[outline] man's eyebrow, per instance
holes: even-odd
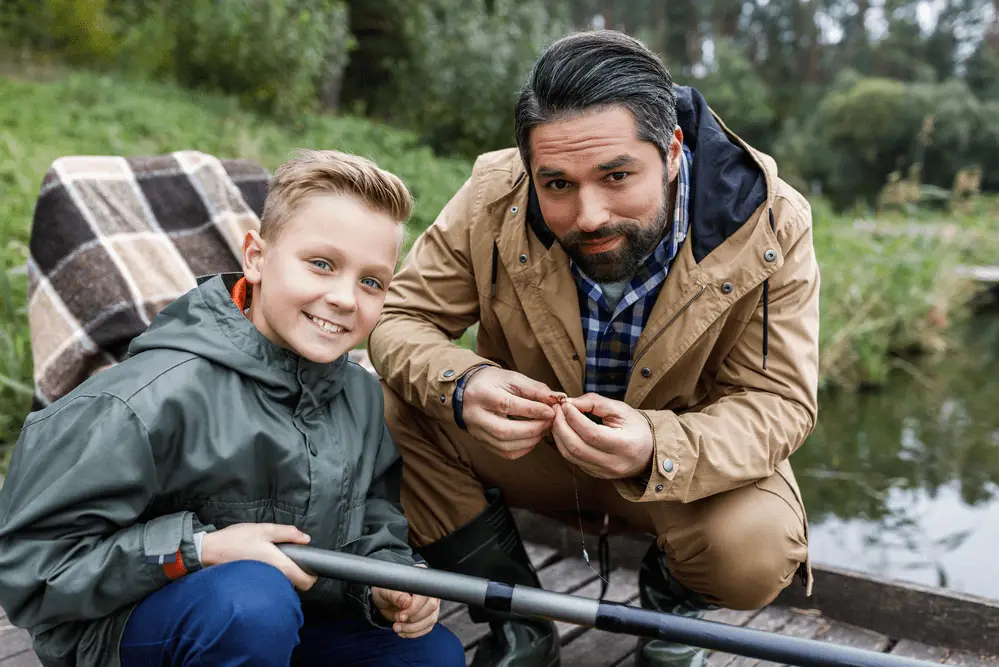
[[[563,170],[555,168],[542,166],[538,170],[538,178],[556,178],[564,176],[565,172]]]
[[[611,171],[634,162],[635,162],[635,158],[626,154],[622,154],[605,163],[598,165],[597,169],[601,171]]]

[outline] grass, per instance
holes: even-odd
[[[338,148],[367,156],[406,179],[417,201],[410,239],[428,225],[469,174],[470,163],[437,158],[410,134],[352,117],[306,116],[291,126],[241,110],[236,100],[224,96],[195,93],[177,87],[79,71],[0,65],[0,192],[0,363],[0,473],[5,469],[4,451],[14,441],[31,401],[31,358],[27,327],[25,259],[34,202],[45,171],[55,158],[70,154],[148,155],[193,148],[223,157],[249,157],[273,169],[297,146]],[[953,269],[959,263],[995,263],[997,225],[995,211],[979,212],[954,221],[960,231],[955,238],[912,235],[884,236],[854,229],[850,218],[836,217],[817,201],[815,208],[815,247],[822,269],[821,363],[823,384],[850,388],[884,383],[891,370],[910,363],[900,352],[945,351],[951,347],[953,325],[965,317],[969,287],[953,279]],[[892,224],[905,223],[909,217],[890,218]]]

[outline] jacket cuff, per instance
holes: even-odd
[[[151,519],[144,525],[142,534],[143,554],[146,563],[158,567],[168,580],[173,580],[203,568],[194,541],[194,531],[213,531],[215,527],[202,525],[192,512],[179,512]]]
[[[681,453],[681,445],[684,441],[681,427],[676,414],[668,410],[639,410],[648,422],[653,436],[653,457],[648,478],[634,478],[615,480],[615,486],[622,497],[632,502],[682,501],[694,470],[694,459]]]
[[[481,367],[491,366],[500,367],[495,363],[481,357],[468,350],[460,350],[461,354],[448,358],[432,373],[426,396],[426,404],[423,409],[427,414],[445,422],[454,420],[455,416],[454,400],[458,382],[472,371]]]

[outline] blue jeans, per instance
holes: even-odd
[[[343,665],[361,667],[414,667],[418,666],[465,667],[465,656],[461,644],[451,632],[439,624],[428,634],[416,639],[399,638],[390,628],[376,628],[362,618],[346,619],[317,614],[304,615],[297,594],[288,579],[273,566],[253,561],[241,561],[205,568],[173,582],[141,601],[129,618],[120,643],[121,667],[270,667]]]

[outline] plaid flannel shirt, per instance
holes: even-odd
[[[634,349],[668,274],[669,268],[688,232],[688,203],[690,191],[689,167],[693,157],[685,144],[681,155],[673,220],[671,229],[629,283],[616,307],[612,310],[605,299],[600,285],[585,275],[574,262],[569,264],[576,282],[586,349],[585,391],[621,401],[625,394],[632,369]]]

